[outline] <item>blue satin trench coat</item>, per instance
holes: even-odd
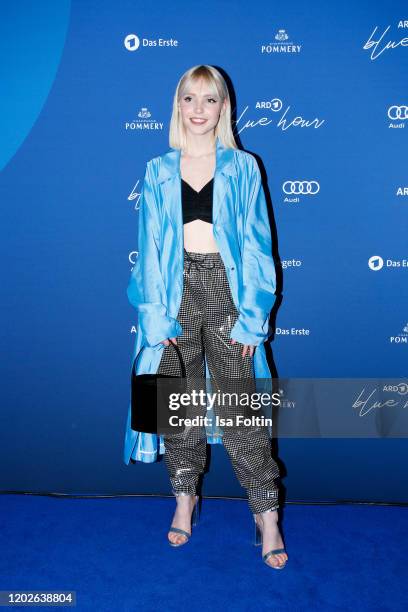
[[[264,344],[269,335],[269,316],[275,300],[276,277],[272,251],[271,235],[264,192],[256,158],[243,150],[224,148],[217,137],[216,144],[216,164],[213,187],[213,234],[225,266],[234,303],[240,314],[229,336],[239,342],[257,346],[254,353],[254,373],[257,378],[270,379],[270,372],[266,359]],[[156,373],[164,350],[163,339],[181,335],[182,329],[177,317],[182,299],[184,248],[181,194],[180,149],[170,149],[166,154],[148,160],[140,200],[138,243],[139,254],[132,271],[127,291],[128,299],[138,312],[138,326],[131,364],[137,355],[136,374]],[[162,436],[133,431],[130,427],[131,409],[129,404],[125,432],[124,461],[127,465],[131,459],[149,463],[156,461],[159,453],[165,452]],[[222,443],[222,433],[207,428],[207,442]],[[206,360],[205,367],[207,380],[210,376]]]

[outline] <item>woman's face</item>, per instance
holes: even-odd
[[[226,106],[226,101],[222,102],[221,98],[217,95],[210,93],[210,88],[203,78],[199,80],[190,82],[180,99],[179,104],[182,120],[185,130],[195,135],[204,134],[214,130],[218,122],[222,108],[224,110]]]

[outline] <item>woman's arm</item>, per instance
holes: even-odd
[[[252,156],[252,167],[249,180],[249,199],[246,211],[242,256],[243,276],[243,290],[239,298],[239,316],[230,333],[230,337],[243,344],[256,346],[266,341],[268,337],[268,330],[269,316],[275,301],[276,279],[275,268],[272,253],[272,240],[265,196],[261,180],[261,175],[256,160]]]
[[[152,174],[151,161],[147,165],[140,199],[138,237],[138,245],[139,255],[133,268],[127,290],[128,299],[138,312],[138,323],[148,345],[155,346],[165,339],[178,336],[182,333],[181,326],[177,319],[170,317],[167,312],[167,295],[160,269],[160,251],[161,247],[159,210],[157,204],[157,187]]]

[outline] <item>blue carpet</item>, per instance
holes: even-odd
[[[284,510],[283,533],[289,560],[283,571],[270,569],[262,563],[260,547],[252,546],[253,522],[245,500],[204,499],[200,520],[189,543],[179,548],[171,548],[165,540],[172,517],[175,503],[174,498],[136,497],[77,499],[12,494],[2,496],[1,529],[2,544],[0,590],[76,590],[78,610],[155,612],[160,611],[208,610],[335,611],[404,611],[408,609],[407,584],[407,509],[402,507],[354,505],[305,505],[287,504]]]

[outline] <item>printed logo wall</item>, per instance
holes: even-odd
[[[3,223],[4,402],[2,460],[10,468],[3,476],[3,488],[89,492],[171,492],[165,468],[154,448],[142,463],[124,467],[122,450],[136,458],[136,437],[129,438],[130,367],[133,360],[138,317],[125,296],[128,278],[138,256],[137,231],[141,190],[146,161],[169,150],[168,133],[174,93],[179,78],[192,64],[211,64],[223,70],[230,82],[235,135],[240,147],[258,156],[271,204],[279,294],[270,356],[274,378],[361,381],[345,408],[344,420],[360,419],[355,435],[334,438],[322,405],[317,409],[313,440],[299,434],[274,444],[290,499],[359,499],[407,501],[400,479],[379,491],[370,476],[376,462],[376,483],[406,451],[405,403],[390,418],[387,408],[408,382],[408,250],[407,102],[408,22],[404,3],[345,2],[336,7],[319,0],[313,6],[297,0],[289,6],[260,0],[251,11],[240,1],[232,28],[230,8],[211,0],[197,19],[179,3],[155,5],[154,13],[129,1],[118,5],[102,0],[96,13],[90,3],[74,2],[31,4],[31,9],[19,14],[11,2],[2,3],[2,56],[7,58],[1,148]],[[221,446],[215,447],[203,494],[242,495]],[[314,486],[309,473],[328,452],[333,459],[330,470]],[[292,409],[313,392],[291,394],[281,385],[282,403]],[[376,391],[369,410],[360,410],[358,390],[369,397],[372,384]],[[328,406],[336,390],[317,392]],[[371,419],[365,436],[363,419]],[[37,472],[42,461],[48,468]]]

